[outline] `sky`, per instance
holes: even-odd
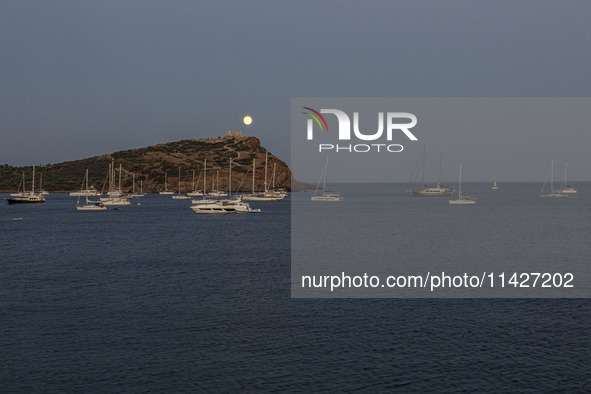
[[[290,103],[292,97],[587,97],[591,87],[591,23],[591,1],[486,1],[470,0],[380,1],[152,1],[148,0],[0,1],[0,163],[23,165],[55,163],[182,139],[222,136],[227,129],[241,129],[243,134],[256,136],[274,154],[290,163]],[[562,142],[552,158],[547,155],[531,157],[532,165],[514,174],[501,174],[504,180],[544,180],[549,159],[569,161],[569,180],[591,180],[591,162],[588,158],[591,134]],[[467,180],[487,180],[499,159],[490,154]],[[508,167],[515,168],[528,158],[517,154],[502,158]],[[247,113],[255,119],[249,127],[240,122]],[[530,138],[545,140],[551,136],[531,134]],[[446,151],[446,145],[433,147],[433,152]],[[409,175],[401,173],[395,179],[405,180]]]

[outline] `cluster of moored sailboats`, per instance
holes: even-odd
[[[277,189],[273,187],[269,188],[267,180],[267,158],[266,156],[264,191],[255,192],[255,172],[256,160],[253,158],[252,171],[252,194],[232,194],[232,162],[230,158],[228,191],[219,190],[219,170],[216,174],[209,190],[207,183],[207,160],[205,160],[199,179],[195,183],[195,171],[193,171],[192,191],[183,194],[181,188],[181,171],[179,167],[179,182],[178,195],[167,188],[168,178],[165,172],[165,179],[164,190],[158,193],[162,195],[172,195],[172,199],[183,200],[191,200],[191,209],[195,212],[201,214],[258,213],[262,210],[250,207],[249,201],[278,201],[287,197],[287,192],[284,188]],[[106,197],[93,186],[89,186],[89,175],[87,169],[80,191],[71,192],[70,196],[78,197],[75,208],[79,211],[104,211],[109,206],[130,206],[132,198],[143,197],[143,183],[140,179],[139,193],[135,191],[136,181],[133,173],[132,193],[124,193],[121,188],[122,174],[122,166],[119,164],[119,176],[117,185],[114,159],[109,166],[109,174],[108,178],[109,186]],[[6,199],[9,204],[34,204],[45,203],[46,192],[42,190],[42,175],[39,184],[39,191],[35,191],[35,166],[33,166],[33,173],[30,191],[26,191],[25,172],[17,193],[12,193]],[[422,187],[406,191],[415,196],[452,196],[455,192],[455,188],[446,186],[441,183],[441,177],[442,157],[440,155],[440,165],[439,178],[436,185],[426,185],[425,180],[425,153],[423,149],[423,182]],[[565,164],[564,182],[559,189],[554,189],[554,163],[552,159],[550,174],[550,191],[545,194],[546,181],[540,193],[540,197],[547,198],[564,199],[578,192],[575,188],[567,184],[568,164]],[[326,184],[328,169],[328,156],[314,194],[310,201],[325,202],[341,202],[345,200],[339,192],[326,190]],[[475,205],[477,200],[462,193],[462,164],[459,164],[458,198],[449,200],[450,205]],[[492,190],[499,190],[495,176],[493,180]],[[203,176],[203,188],[199,190],[195,188],[200,182]],[[274,167],[272,184],[274,185],[275,173]],[[92,200],[91,197],[98,197],[98,200]],[[86,200],[81,203],[82,196]]]
[[[258,213],[262,210],[250,207],[248,201],[278,201],[287,197],[287,191],[282,188],[268,188],[267,175],[267,167],[265,163],[265,177],[264,192],[255,192],[255,168],[256,162],[253,158],[252,189],[252,194],[232,195],[231,185],[232,181],[232,160],[230,159],[228,191],[219,190],[219,173],[218,171],[210,189],[208,191],[207,176],[207,160],[205,160],[202,172],[195,184],[195,171],[193,171],[192,191],[183,194],[181,187],[181,170],[179,166],[179,183],[178,194],[168,188],[168,177],[165,171],[165,177],[164,190],[158,193],[162,195],[172,195],[172,199],[179,200],[191,200],[191,208],[194,212],[202,214]],[[109,190],[106,198],[100,197],[103,193],[88,185],[88,169],[80,191],[70,193],[71,196],[78,196],[76,207],[78,211],[101,211],[106,210],[108,206],[122,206],[131,205],[131,198],[144,196],[142,184],[140,180],[140,193],[135,193],[135,174],[133,181],[133,193],[127,194],[121,190],[122,169],[119,165],[119,186],[115,188],[116,180],[114,160],[109,166]],[[203,176],[203,188],[199,190],[195,188],[200,182],[201,176]],[[85,204],[80,204],[80,197],[85,197]],[[98,196],[99,200],[92,201],[89,197]],[[274,185],[275,172],[274,168],[272,182]],[[193,199],[195,197],[202,197]]]
[[[436,185],[427,185],[425,182],[425,149],[423,149],[422,156],[423,161],[422,170],[422,187],[408,190],[405,190],[414,196],[427,196],[438,197],[451,196],[456,192],[453,187],[446,186],[441,183],[442,155],[440,155],[440,162],[439,177]],[[311,198],[311,201],[338,202],[345,201],[339,192],[331,191],[326,191],[326,181],[328,166],[328,156],[314,194]],[[567,198],[571,195],[576,194],[577,190],[573,187],[567,184],[567,180],[568,164],[565,164],[564,182],[561,188],[557,190],[554,189],[553,172],[553,160],[551,161],[550,182],[550,192],[544,194],[545,182],[540,195],[543,198]],[[472,205],[476,204],[476,198],[468,196],[462,193],[462,163],[459,167],[458,194],[458,198],[449,200],[449,205]],[[500,190],[496,181],[496,177],[493,177],[493,181],[492,190]],[[319,193],[321,183],[323,192]]]

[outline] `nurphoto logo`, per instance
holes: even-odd
[[[307,140],[312,141],[314,138],[314,125],[316,124],[321,132],[328,132],[328,125],[323,114],[330,114],[335,115],[338,123],[338,141],[351,141],[353,135],[355,139],[363,141],[376,141],[382,139],[385,129],[385,140],[388,142],[392,141],[395,135],[404,134],[410,141],[418,141],[417,137],[409,130],[417,125],[417,118],[414,114],[406,112],[387,112],[384,117],[384,112],[378,112],[378,130],[367,134],[360,131],[359,122],[359,112],[353,112],[353,126],[351,129],[351,121],[349,115],[342,110],[334,109],[321,109],[318,111],[309,107],[302,107],[308,111],[302,112],[310,117],[307,120]],[[372,151],[381,152],[401,152],[405,148],[400,144],[374,143],[369,144],[365,143],[355,144],[336,144],[322,143],[318,145],[319,152],[327,151],[357,153],[363,153]]]

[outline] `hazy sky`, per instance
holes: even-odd
[[[245,135],[256,135],[271,152],[289,162],[290,97],[391,96],[589,96],[591,85],[591,1],[414,1],[129,1],[125,0],[107,1],[7,1],[0,1],[0,163],[21,165],[53,163],[186,138],[197,138],[222,135],[226,129],[242,129]],[[591,180],[590,132],[582,145],[580,137],[553,158],[569,161],[569,179]],[[534,165],[530,173],[520,172],[519,179],[545,177],[547,170]],[[240,124],[243,115],[252,114],[255,123],[248,128]],[[481,165],[488,181],[485,169],[495,163],[486,161]],[[519,164],[524,157],[503,158]],[[543,157],[544,166],[553,157]]]

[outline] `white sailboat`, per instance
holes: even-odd
[[[124,194],[121,188],[122,172],[122,167],[120,163],[119,170],[119,182],[118,187],[119,188],[115,189],[115,182],[116,178],[114,160],[113,161],[109,168],[110,173],[109,178],[110,189],[107,193],[108,197],[104,198],[100,198],[101,203],[107,206],[126,206],[131,205],[130,200]]]
[[[462,168],[462,164],[460,164],[459,171],[458,195],[458,199],[454,200],[449,200],[449,204],[454,205],[472,205],[476,203],[475,199],[472,198],[467,196],[462,197],[461,180]]]
[[[454,194],[454,189],[450,187],[445,186],[441,184],[442,160],[442,154],[440,154],[440,161],[439,176],[437,184],[434,186],[425,184],[426,151],[426,147],[424,146],[422,157],[423,158],[422,171],[422,189],[409,190],[413,196],[450,196]]]
[[[191,192],[187,193],[187,195],[191,197],[202,196],[203,194],[203,192],[199,190],[196,190],[195,175],[195,170],[193,170],[192,183],[192,187]],[[197,185],[202,175],[203,174],[200,174],[198,179],[197,181]]]
[[[164,195],[170,195],[174,194],[174,192],[167,189],[167,171],[165,171],[165,181],[164,185],[165,185],[164,191],[160,191],[159,194]]]
[[[328,163],[328,156],[327,156],[325,165],[315,191],[314,196],[311,197],[311,201],[335,202],[339,202],[344,201],[343,197],[341,196],[339,192],[333,191],[326,191],[326,183]],[[323,186],[321,195],[317,195],[318,190],[321,182],[322,182]]]
[[[49,195],[49,192],[45,191],[43,188],[42,184],[43,176],[43,171],[40,175],[39,188],[39,193],[43,195]]]
[[[254,201],[277,201],[281,200],[285,198],[285,194],[281,194],[275,193],[268,189],[267,176],[267,172],[268,152],[266,152],[265,164],[264,187],[264,192],[255,193],[255,159],[253,159],[253,176],[252,195],[243,195],[243,200]]]
[[[32,187],[30,192],[25,192],[24,177],[23,178],[23,193],[15,193],[6,199],[9,204],[32,204],[45,203],[46,201],[44,195],[41,193],[37,193],[34,191],[35,181],[35,165],[33,165],[32,182]]]
[[[560,193],[567,194],[576,194],[577,190],[573,187],[567,184],[567,177],[568,163],[565,163],[564,183],[562,187],[558,192]]]
[[[228,196],[228,192],[220,191],[219,188],[219,170],[216,174],[216,178],[212,179],[212,189],[207,195],[211,197],[224,197]],[[215,184],[214,182],[215,179]]]
[[[499,188],[496,182],[496,177],[493,178],[493,183],[492,190],[498,190]]]
[[[109,190],[106,194],[110,197],[120,197],[124,194],[121,188],[121,186],[122,167],[120,163],[119,172],[119,182],[118,187],[119,188],[115,189],[116,174],[115,169],[114,159],[112,159],[112,163],[110,166],[110,176],[109,180],[110,182],[110,186]]]
[[[207,175],[206,177],[207,172],[206,169],[207,161],[208,160],[204,159],[203,176],[203,190],[201,194],[200,195],[204,198],[202,199],[195,199],[190,202],[194,205],[205,204],[207,204],[215,202],[215,200],[207,199],[207,187],[206,189],[207,183]]]
[[[179,167],[178,187],[178,194],[172,196],[173,199],[182,200],[190,199],[191,198],[190,196],[186,194],[184,195],[182,194],[181,185],[181,167]]]
[[[10,193],[9,196],[12,197],[24,197],[28,195],[28,193],[26,193],[26,186],[25,173],[26,172],[22,171],[22,178],[19,184],[19,187],[16,193]]]
[[[135,180],[135,174],[132,174],[132,194],[128,196],[134,198],[138,197],[142,197],[146,195],[143,193],[143,189],[142,180],[140,180],[140,192],[138,193],[136,193],[135,188],[136,183]]]
[[[86,205],[79,205],[81,195],[79,195],[76,205],[76,209],[79,211],[103,211],[107,209],[104,203],[100,201],[90,201],[88,198],[88,193],[85,196],[86,201]],[[85,178],[81,187],[81,190],[85,182],[87,187],[83,190],[88,190],[88,168],[85,174]]]
[[[551,176],[550,189],[550,193],[544,194],[544,187],[545,189],[546,181],[544,184],[541,191],[540,197],[543,198],[554,198],[552,199],[561,198],[569,198],[568,194],[561,193],[553,189],[553,159],[551,162]]]

